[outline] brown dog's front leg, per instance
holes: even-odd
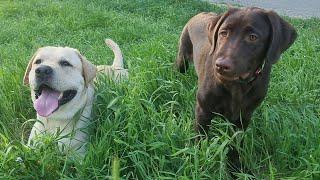
[[[238,150],[233,146],[232,145],[228,147],[230,148],[227,154],[227,160],[228,160],[227,164],[227,168],[231,175],[232,179],[236,179],[236,177],[235,173],[239,173],[243,170]]]
[[[196,132],[197,132],[201,135],[207,137],[208,135],[209,125],[211,124],[211,120],[213,117],[214,116],[213,113],[206,111],[202,108],[201,107],[198,102],[197,102],[195,110],[196,120],[195,128]]]
[[[241,162],[240,155],[237,149],[234,145],[229,145],[229,150],[227,155],[228,161],[227,167],[232,179],[236,179],[236,173],[244,172],[250,174],[252,174],[248,168]],[[246,130],[250,121],[251,115],[251,113],[244,113],[242,118],[239,118],[233,123],[237,126],[233,128],[235,131],[240,130]],[[243,147],[244,140],[242,139],[240,143],[240,148],[244,148]]]

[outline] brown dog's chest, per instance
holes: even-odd
[[[200,86],[198,91],[197,100],[200,106],[204,108],[209,112],[221,115],[232,123],[238,125],[240,118],[246,119],[250,118],[251,115],[254,110],[262,101],[266,95],[266,91],[260,91],[258,87],[252,86],[244,87],[240,85],[234,85],[230,87],[226,87],[222,85],[216,84],[212,84],[214,85]]]

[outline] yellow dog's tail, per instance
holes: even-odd
[[[124,65],[122,53],[117,43],[116,44],[113,40],[109,39],[106,39],[105,42],[107,46],[113,50],[115,56],[114,59],[112,66],[115,69],[124,69]]]

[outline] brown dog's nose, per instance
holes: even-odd
[[[35,71],[36,76],[39,77],[49,76],[52,75],[53,71],[51,67],[49,66],[40,66],[42,67],[38,67]]]
[[[227,72],[231,71],[232,65],[230,61],[225,59],[224,59],[220,58],[222,59],[217,59],[216,63],[215,64],[216,68],[218,71]]]

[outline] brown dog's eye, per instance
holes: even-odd
[[[228,36],[228,32],[225,30],[222,31],[218,34],[223,37],[227,37]]]
[[[253,34],[250,34],[249,36],[249,40],[252,41],[256,41],[258,39],[257,35]]]
[[[33,63],[36,64],[41,64],[42,60],[43,59],[38,59]]]
[[[58,63],[62,66],[73,66],[67,61],[63,60]]]

